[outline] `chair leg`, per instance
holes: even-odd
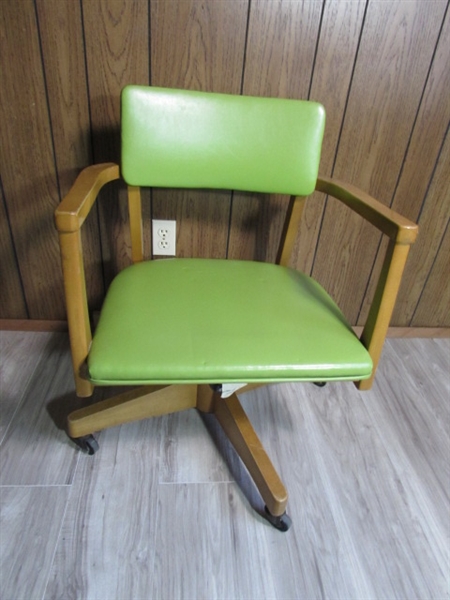
[[[129,391],[73,412],[68,417],[68,432],[70,437],[79,438],[100,430],[129,422],[179,411],[195,407],[197,396],[197,385],[175,385],[173,386],[148,386]]]
[[[284,531],[290,526],[290,520],[285,513],[288,498],[286,490],[273,465],[265,451],[245,412],[236,395],[234,394],[225,400],[217,396],[215,398],[213,411],[221,425],[253,479],[265,503],[269,513],[268,518],[274,526]]]

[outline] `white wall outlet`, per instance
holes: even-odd
[[[164,220],[152,220],[152,245],[153,255],[161,255],[176,256],[176,221]]]

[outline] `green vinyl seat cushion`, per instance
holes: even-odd
[[[172,383],[227,383],[274,382],[304,380],[359,380],[371,376],[372,364],[369,354],[355,335],[337,306],[319,284],[306,275],[285,267],[258,262],[206,259],[171,259],[138,263],[125,269],[113,280],[103,306],[88,358],[90,379],[97,385]]]

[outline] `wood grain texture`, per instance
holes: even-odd
[[[191,384],[184,385],[156,386],[145,386],[123,392],[117,395],[113,395],[102,401],[75,411],[69,415],[67,429],[70,436],[76,438],[91,434],[101,430],[117,426],[124,423],[146,419],[192,408],[196,406],[197,387]]]
[[[126,425],[99,434],[100,450],[93,458],[79,454],[69,442],[54,438],[54,425],[45,430],[38,424],[49,420],[50,402],[62,413],[72,401],[63,372],[70,373],[70,353],[59,354],[60,334],[52,334],[53,350],[45,350],[17,416],[16,438],[22,442],[1,466],[11,473],[14,463],[18,472],[35,470],[34,483],[0,487],[2,514],[0,594],[5,598],[130,599],[154,598],[263,599],[333,598],[341,600],[368,598],[445,598],[448,591],[449,488],[448,479],[450,340],[388,340],[373,390],[360,394],[351,383],[329,384],[323,389],[307,383],[265,386],[241,395],[241,403],[290,493],[289,511],[294,525],[285,535],[277,531],[260,516],[264,504],[211,414],[201,418],[192,411]],[[51,485],[45,467],[75,460],[76,472],[66,486]],[[60,366],[52,383],[47,386],[44,403],[37,396],[32,417],[28,400],[56,363]],[[28,356],[23,344],[14,361],[17,377]],[[18,451],[26,453],[21,465],[16,464]],[[44,440],[53,456],[39,450]],[[24,342],[35,334],[21,334]]]
[[[142,216],[142,201],[140,187],[128,186],[128,207],[130,231],[131,243],[131,256],[133,263],[144,261],[143,221]]]
[[[444,551],[450,532],[450,524],[448,519],[449,489],[448,485],[450,473],[448,462],[449,430],[449,415],[448,404],[443,400],[449,397],[450,388],[448,378],[448,370],[443,372],[443,376],[433,382],[420,366],[423,362],[423,352],[429,353],[429,370],[436,375],[442,372],[434,355],[439,354],[428,340],[420,346],[414,343],[400,342],[387,348],[385,364],[386,377],[377,384],[385,402],[371,402],[372,396],[368,394],[367,405],[380,436],[388,452],[392,454],[394,469],[401,474],[402,487],[412,510],[412,522],[416,522],[428,505],[428,519],[419,529],[413,528],[416,534],[425,535],[430,542],[430,547],[424,551],[424,557],[434,560],[436,584],[442,583],[442,574],[448,574],[448,545]],[[396,388],[396,381],[406,382],[402,390]],[[413,368],[403,369],[409,358]],[[419,539],[415,538],[410,540],[410,549]],[[447,341],[445,352],[449,355],[450,347]],[[424,588],[417,596],[427,596]],[[399,356],[405,356],[405,362],[399,362]],[[433,595],[429,589],[428,596]],[[418,568],[423,568],[423,562]],[[401,350],[406,347],[406,352]]]
[[[66,334],[52,334],[51,340],[47,343],[39,361],[39,367],[30,379],[21,406],[12,419],[2,443],[0,458],[0,485],[66,485],[71,483],[75,470],[77,458],[67,440],[65,432],[57,428],[50,415],[55,415],[55,420],[61,426],[61,419],[56,417],[66,410],[71,405],[77,404],[73,391],[73,379],[70,367],[70,355]],[[54,450],[59,447],[59,452]]]
[[[248,0],[229,2],[201,2],[197,0],[189,0],[181,2],[155,2],[151,4],[151,81],[152,85],[224,93],[239,93],[240,89],[245,47],[246,24]],[[231,193],[227,192],[211,191],[197,191],[153,190],[153,219],[177,219],[177,256],[224,258],[226,256]]]
[[[45,347],[52,337],[50,333],[38,333],[32,334],[20,332],[12,332],[0,331],[0,353],[1,357],[0,368],[0,388],[1,392],[0,409],[1,416],[0,427],[0,445],[14,416],[19,409],[32,376],[39,364],[41,358],[45,351]],[[20,369],[17,368],[20,363]]]
[[[432,319],[450,327],[450,291],[449,268],[450,246],[450,230],[448,226],[437,254],[436,258],[430,272],[411,322],[415,324],[427,323]]]
[[[94,386],[79,374],[87,357],[92,340],[91,326],[89,312],[84,265],[84,256],[81,233],[80,229],[88,216],[103,186],[110,182],[118,179],[119,175],[118,165],[113,163],[105,163],[84,168],[69,192],[58,207],[55,213],[55,222],[59,236],[67,315],[69,328],[73,371],[76,387],[76,392],[79,397],[88,397],[92,395]]]
[[[432,58],[446,6],[446,2],[397,2],[377,0],[369,4],[350,91],[344,124],[339,144],[333,175],[339,179],[352,182],[386,204],[390,204],[395,190],[396,180],[405,154]],[[328,203],[320,235],[327,242],[319,246],[313,269],[313,276],[318,279],[337,301],[351,322],[356,324],[381,236],[357,218],[334,204]],[[352,289],[352,295],[347,294],[347,289]]]
[[[21,280],[19,268],[11,235],[4,199],[2,187],[0,185],[0,259],[1,269],[0,302],[0,317],[19,319],[26,319],[28,315]]]
[[[279,248],[277,255],[276,263],[282,266],[288,266],[291,258],[292,252],[296,237],[300,228],[301,219],[303,215],[306,202],[306,197],[291,197],[290,199],[287,211]]]
[[[416,219],[426,197],[427,186],[435,168],[450,119],[450,104],[446,95],[450,85],[450,75],[448,67],[450,56],[450,13],[447,9],[446,17],[443,23],[433,59],[408,150],[392,206],[406,217]]]
[[[82,456],[80,460],[59,542],[56,551],[52,569],[44,598],[65,598],[73,600],[81,597],[91,600],[102,598],[133,599],[149,598],[155,572],[153,567],[156,548],[155,540],[159,513],[156,490],[159,454],[159,418],[117,428],[103,433],[98,438],[103,450],[94,457]]]
[[[66,485],[58,487],[20,487],[0,488],[0,527],[2,533],[0,537],[0,583],[2,598],[18,600],[41,599],[44,595],[57,541],[63,519],[70,490]]]
[[[67,321],[36,320],[24,319],[0,319],[0,331],[18,331],[41,332],[67,331],[68,329]]]
[[[364,581],[369,581],[373,591],[369,597],[419,598],[424,597],[438,597],[444,593],[446,575],[445,566],[445,543],[442,538],[437,540],[428,528],[415,525],[421,518],[423,507],[421,502],[425,488],[420,472],[414,476],[406,453],[409,444],[414,444],[413,437],[406,438],[406,452],[395,456],[392,461],[382,460],[386,455],[386,434],[371,417],[366,403],[344,386],[336,387],[333,396],[311,406],[316,427],[315,432],[319,463],[319,472],[328,484],[330,509],[344,540],[357,550],[354,559]],[[378,495],[375,491],[375,481],[379,477],[383,482],[383,493]],[[370,547],[364,543],[368,535],[371,540]],[[386,552],[390,554],[391,560],[386,560]],[[424,569],[427,574],[427,581],[423,577]],[[382,392],[380,400],[387,392]]]
[[[429,186],[427,196],[428,200],[423,207],[418,222],[423,243],[412,249],[408,267],[413,271],[421,292],[430,281],[430,287],[426,293],[439,297],[439,301],[435,298],[429,308],[435,307],[444,313],[443,326],[448,320],[448,314],[445,316],[448,300],[448,290],[449,280],[448,257],[441,256],[440,260],[441,268],[438,264],[435,274],[439,275],[442,267],[442,277],[438,280],[429,278],[430,271],[434,264],[434,259],[439,251],[450,220],[450,203],[448,197],[450,181],[450,133],[448,132]],[[409,320],[408,324],[422,324],[428,320],[426,316],[428,310],[423,303],[416,320],[415,310],[421,300],[417,288],[411,289],[406,281],[406,292],[415,292],[414,297],[415,303],[408,302],[407,309],[402,312]]]
[[[2,142],[0,146],[0,158],[3,189],[16,253],[20,266],[20,273],[30,318],[63,318],[64,310],[57,238],[53,225],[52,214],[59,200],[52,145],[52,140],[40,52],[39,39],[34,5],[31,0],[21,2],[2,2],[0,9],[0,26],[3,62],[9,66],[2,70],[2,84],[0,88],[0,113],[2,125]],[[22,76],[25,64],[27,76]]]
[[[231,195],[229,191],[187,190],[172,190],[154,189],[152,195],[153,219],[177,220],[176,251],[178,257],[226,258],[226,256],[230,202]]]
[[[249,95],[294,98],[307,98],[313,69],[315,50],[319,29],[322,2],[292,2],[282,0],[278,2],[267,2],[256,0],[251,3],[245,68],[243,76],[243,93]],[[286,196],[242,193],[234,193],[230,230],[228,258],[241,259],[275,262],[289,200]]]
[[[248,0],[238,0],[231,2],[205,2],[197,0],[186,0],[182,2],[151,2],[151,40],[152,46],[151,81],[152,85],[222,93],[239,93],[241,78],[244,49]]]
[[[414,428],[418,431],[422,426],[426,426],[428,434],[423,431],[417,438],[420,447],[420,451],[424,453],[431,466],[437,463],[433,468],[436,477],[440,482],[441,490],[450,495],[448,485],[450,468],[447,462],[445,448],[436,443],[436,439],[450,440],[450,404],[444,400],[450,398],[450,339],[440,340],[431,339],[429,340],[399,340],[387,343],[384,359],[384,371],[389,378],[393,372],[407,371],[407,377],[412,386],[407,394],[411,410],[406,413],[401,426],[407,428],[414,424]],[[396,393],[393,401],[398,407],[401,403]],[[424,355],[428,358],[426,369],[422,367]],[[422,398],[427,398],[426,404],[421,406]]]
[[[66,195],[80,171],[92,162],[89,110],[89,100],[85,64],[81,11],[80,3],[52,0],[38,0],[36,4],[39,23],[39,28],[52,126],[59,183],[62,195]]]
[[[448,327],[437,328],[421,327],[389,327],[387,337],[392,338],[433,338],[435,339],[450,338],[450,328]],[[361,326],[354,326],[353,329],[358,337],[364,328]]]
[[[440,367],[444,372],[447,376],[450,369],[450,354],[448,351],[448,343],[449,343],[447,339],[439,339],[437,338],[433,340],[436,349],[433,354],[434,354],[434,362],[440,366]],[[448,376],[446,380],[448,384]]]
[[[249,473],[261,496],[270,514],[278,517],[285,514],[288,498],[287,491],[255,431],[236,395],[232,394],[228,399],[215,399],[214,413],[216,417]]]
[[[322,7],[323,2],[292,2],[285,0],[274,2],[267,2],[263,0],[253,0],[251,5],[246,59],[244,77],[243,93],[249,95],[294,98],[306,98],[311,80]]]
[[[422,207],[433,205],[436,211],[432,217],[435,230],[422,228],[420,234],[407,265],[393,319],[395,325],[409,325],[430,269],[431,261],[420,262],[414,258],[417,254],[423,259],[430,253],[432,261],[436,254],[436,239],[440,239],[443,224],[438,213],[438,207],[447,205],[446,193],[429,195],[429,188],[440,154],[450,119],[450,104],[447,91],[450,87],[450,71],[448,67],[450,59],[450,12],[447,11],[417,117],[392,204],[393,208],[405,216],[417,221],[421,215]],[[363,321],[367,312],[368,301],[372,294],[374,279],[379,270],[380,258],[385,248],[383,243],[379,251],[359,321]],[[439,175],[450,186],[450,176],[441,168]],[[441,319],[435,313],[433,322],[440,322],[444,326],[446,321]],[[435,290],[439,293],[442,282]],[[431,314],[426,322],[430,322]],[[446,283],[444,278],[439,281]]]
[[[243,598],[262,599],[278,597],[273,573],[278,571],[277,541],[275,532],[269,531],[262,518],[251,514],[243,502],[242,494],[235,483],[171,485],[161,486],[158,503],[159,511],[159,524],[156,543],[157,551],[154,569],[155,575],[150,597],[157,598],[162,594],[168,598],[185,598],[232,599]],[[190,550],[174,554],[174,545],[167,543],[167,535],[173,536],[176,531],[177,546]],[[291,579],[292,565],[285,564],[285,579]],[[192,518],[186,518],[186,506],[193,506]],[[288,598],[295,598],[295,587],[291,584]],[[198,560],[200,556],[208,557],[208,560]]]
[[[277,598],[374,598],[372,579],[365,571],[359,557],[359,553],[354,551],[354,541],[342,518],[332,509],[334,505],[333,489],[328,480],[328,469],[332,471],[337,467],[332,461],[324,470],[322,459],[316,451],[317,424],[312,417],[314,406],[324,404],[324,395],[332,398],[334,390],[308,385],[289,384],[270,386],[242,395],[241,401],[269,454],[273,459],[289,491],[288,514],[293,518],[293,536],[286,539],[274,539],[269,541],[278,562],[284,569],[271,568],[269,573],[274,579]],[[295,443],[284,443],[288,439],[295,439]]]
[[[75,179],[82,169],[92,163],[91,133],[88,90],[86,76],[81,11],[80,3],[74,2],[61,2],[57,0],[39,0],[36,4],[45,73],[45,77],[52,129],[58,180],[61,196],[67,194]],[[85,269],[90,305],[95,309],[99,308],[104,295],[98,218],[95,214],[88,222],[83,232],[83,244],[86,250],[85,257]]]
[[[167,416],[161,423],[161,459],[159,483],[166,484],[213,483],[234,481],[229,468],[234,471],[242,469],[237,458],[230,449],[224,434],[214,417],[192,410]],[[198,447],[206,447],[211,444],[210,451],[206,453],[198,453]],[[215,443],[210,443],[212,437]],[[178,440],[184,440],[181,445]]]
[[[365,0],[352,1],[332,0],[325,3],[310,90],[309,99],[319,101],[324,105],[327,117],[320,166],[320,175],[331,176],[346,106],[346,102],[351,81],[366,4]],[[326,200],[322,194],[315,193],[308,199],[292,255],[291,266],[310,274],[313,264]]]
[[[96,163],[112,161],[119,164],[120,152],[120,91],[127,84],[149,84],[149,51],[148,6],[145,2],[126,2],[126,0],[95,2],[83,1],[83,23],[85,35],[85,48],[88,74],[93,146],[93,158]],[[117,272],[131,263],[131,242],[128,226],[128,214],[125,185],[115,183],[102,190],[99,201],[99,212],[101,231],[103,266],[107,285]],[[143,194],[144,214],[148,219],[150,212],[148,196]],[[149,248],[149,230],[145,229],[146,247]]]
[[[232,214],[229,241],[228,258],[236,260],[252,260],[275,263],[289,202],[289,196],[244,193],[240,192],[233,194]]]
[[[79,397],[88,397],[92,395],[94,388],[92,384],[80,375],[81,368],[87,358],[92,341],[92,332],[89,315],[83,265],[83,254],[81,244],[81,236],[79,231],[68,233],[59,233],[60,242],[68,322],[70,337],[71,354],[73,369],[73,375],[76,386],[76,392]]]
[[[409,325],[420,301],[421,323],[431,328],[447,323],[445,300],[439,305],[445,274],[438,255],[444,229],[434,222],[446,197],[429,193],[434,186],[448,187],[448,172],[436,168],[449,120],[449,106],[450,14],[447,0],[297,0],[170,1],[82,0],[25,0],[0,2],[1,36],[1,173],[6,215],[0,214],[2,274],[0,314],[6,318],[65,319],[57,241],[53,227],[53,210],[77,169],[88,161],[119,160],[119,90],[128,82],[228,92],[313,98],[325,104],[328,117],[320,174],[338,176],[365,189],[413,220],[427,212],[434,215],[418,242],[421,263],[411,257],[392,324],[401,326]],[[149,193],[143,195],[145,257],[151,256],[149,218],[177,218],[180,256],[225,256],[230,245],[230,256],[274,260],[288,199],[236,196],[234,210],[230,216],[230,193],[157,192],[153,212]],[[330,204],[322,218],[327,199],[316,193],[307,204],[294,249],[292,265],[318,277],[334,295],[354,323],[364,322],[385,246],[377,236]],[[91,311],[101,303],[103,271],[107,285],[118,270],[130,263],[130,244],[124,187],[103,191],[98,223],[95,212],[87,225],[85,246],[89,249],[86,266]],[[336,285],[331,280],[337,272],[343,272]],[[96,228],[101,228],[101,251]],[[433,224],[438,228],[437,241],[433,234]]]

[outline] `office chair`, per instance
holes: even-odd
[[[410,245],[416,238],[417,226],[352,186],[317,176],[325,121],[324,107],[315,102],[195,92],[140,86],[126,86],[121,96],[121,167],[110,163],[91,166],[83,170],[55,212],[61,250],[71,349],[77,396],[90,397],[95,386],[131,386],[129,391],[75,411],[68,418],[68,434],[84,450],[92,455],[98,448],[93,432],[127,422],[191,408],[214,413],[253,479],[266,505],[267,520],[284,532],[292,523],[286,513],[287,493],[234,392],[241,385],[243,392],[267,383],[299,381],[322,383],[339,380],[353,380],[361,390],[370,389],[383,345]],[[290,199],[276,264],[235,260],[177,258],[144,261],[140,189],[144,187],[224,189],[290,195]],[[315,190],[335,197],[388,236],[389,244],[371,308],[360,340],[355,334],[338,307],[321,286],[309,276],[287,267],[306,198]],[[103,186],[121,176],[127,182],[133,265],[119,273],[109,287],[95,332],[91,334],[84,275],[80,229]]]

